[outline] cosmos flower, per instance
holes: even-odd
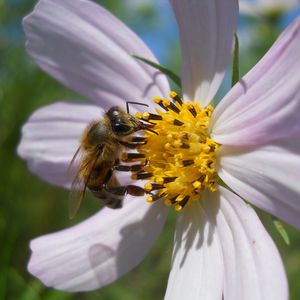
[[[179,26],[182,54],[182,79],[183,99],[171,92],[166,77],[149,66],[133,58],[132,53],[156,62],[152,53],[135,34],[103,8],[86,0],[41,0],[30,15],[24,20],[28,52],[39,66],[62,83],[90,100],[94,104],[84,104],[61,102],[46,106],[34,112],[24,126],[18,152],[28,163],[30,170],[49,182],[59,186],[69,187],[70,183],[66,177],[67,167],[78,146],[80,136],[89,121],[97,119],[112,105],[124,107],[126,99],[137,100],[149,104],[149,111],[138,115],[144,119],[153,120],[159,135],[147,134],[148,143],[139,150],[151,161],[145,172],[152,173],[145,186],[150,195],[146,198],[127,195],[121,210],[103,209],[87,220],[69,229],[37,238],[30,243],[32,253],[28,267],[30,272],[48,286],[67,291],[89,291],[109,284],[133,268],[144,258],[163,228],[171,204],[178,212],[172,263],[165,299],[221,299],[223,294],[224,299],[288,299],[288,290],[286,277],[280,256],[273,242],[250,205],[245,200],[300,229],[300,191],[298,182],[300,166],[300,79],[298,72],[300,65],[300,42],[299,19],[290,25],[256,66],[251,70],[234,86],[214,109],[211,103],[221,83],[230,60],[233,38],[238,16],[238,0],[211,0],[195,1],[169,0]],[[125,172],[118,177],[125,182],[130,176]],[[161,154],[164,159],[156,160]]]
[[[298,4],[298,0],[253,0],[255,1],[247,0],[240,0],[240,12],[245,15],[257,17],[259,16],[270,15],[278,13],[283,13],[288,11],[294,8]]]

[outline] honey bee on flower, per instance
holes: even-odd
[[[244,200],[300,229],[300,193],[298,182],[300,166],[299,120],[300,104],[300,22],[298,18],[285,30],[267,53],[225,96],[216,107],[212,102],[221,83],[230,60],[234,33],[237,26],[238,0],[169,1],[177,20],[181,40],[182,60],[182,94],[171,92],[166,77],[150,66],[133,58],[132,53],[156,63],[155,57],[142,41],[128,28],[103,8],[87,0],[40,0],[30,15],[24,21],[28,53],[41,68],[67,86],[93,101],[93,105],[65,103],[52,104],[35,111],[24,126],[18,152],[28,163],[31,170],[51,183],[69,188],[72,183],[63,176],[78,146],[80,137],[88,124],[104,115],[115,105],[124,107],[125,99],[137,99],[150,107],[144,110],[135,106],[132,113],[137,120],[151,124],[154,132],[140,131],[146,142],[136,148],[133,156],[128,148],[116,157],[125,163],[137,164],[141,167],[131,173],[121,172],[114,174],[122,186],[133,184],[142,188],[147,195],[138,197],[124,192],[124,204],[121,210],[104,209],[75,227],[35,239],[31,243],[31,254],[28,270],[48,286],[67,291],[87,291],[102,287],[114,281],[133,268],[142,260],[160,234],[171,205],[178,213],[172,263],[165,299],[250,299],[288,299],[288,290],[285,272],[277,249],[253,209]],[[40,137],[49,138],[50,142],[41,143]]]
[[[69,205],[69,212],[70,218],[74,217],[78,211],[85,195],[86,190],[89,189],[95,197],[101,200],[106,206],[114,209],[122,207],[122,201],[126,193],[135,196],[144,196],[144,189],[135,185],[128,185],[120,186],[114,175],[114,170],[125,171],[138,171],[142,169],[144,165],[140,164],[131,166],[123,165],[119,163],[120,152],[125,148],[129,148],[134,149],[145,143],[145,137],[131,137],[132,134],[142,130],[153,132],[151,124],[144,123],[130,114],[128,104],[133,102],[127,102],[127,112],[116,106],[110,108],[102,119],[95,121],[88,125],[81,137],[81,142],[71,161],[70,166],[77,168],[72,184],[71,189]],[[140,156],[135,155],[136,158]]]

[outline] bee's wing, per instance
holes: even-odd
[[[93,157],[84,164],[82,164],[82,160],[83,154],[80,146],[76,152],[70,163],[68,171],[74,171],[77,167],[76,175],[73,181],[71,186],[71,190],[69,196],[69,218],[71,219],[75,217],[80,207],[82,202],[85,195],[86,189],[92,173],[95,167],[103,148],[99,148],[94,158]],[[81,174],[87,172],[88,169],[88,175],[84,181],[81,177]]]
[[[69,164],[67,171],[67,175],[70,176],[75,176],[72,174],[77,174],[78,176],[78,171],[80,164],[80,162],[82,158],[82,151],[81,146],[79,146],[76,151]]]
[[[72,183],[71,190],[69,196],[69,218],[72,219],[75,217],[80,207],[84,197],[87,185],[87,182],[85,182],[81,179],[79,175],[80,171],[79,172],[74,179]]]
[[[81,163],[83,154],[82,155],[82,150],[80,146],[75,153],[69,165],[68,172],[70,176],[75,174],[75,176],[72,183],[69,196],[69,218],[71,219],[75,217],[79,209],[85,194],[86,186],[86,184],[81,177],[81,173],[84,172],[84,168]]]

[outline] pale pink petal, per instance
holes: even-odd
[[[127,202],[122,209],[116,210],[105,208],[92,217],[76,226],[62,231],[37,238],[31,242],[32,255],[28,267],[29,271],[46,285],[57,289],[69,291],[87,291],[96,289],[111,283],[136,266],[144,257],[150,249],[160,233],[165,221],[169,209],[162,203],[148,204],[143,197],[128,197]]]
[[[219,143],[229,145],[249,145],[262,144],[276,139],[290,136],[300,131],[300,124],[299,120],[300,110],[300,78],[299,74],[300,64],[300,40],[299,19],[296,19],[281,35],[273,46],[256,66],[236,84],[215,109],[212,119],[212,138]]]
[[[277,300],[283,300],[288,299],[288,293],[287,280],[282,262],[279,254],[274,243],[261,223],[254,210],[237,196],[225,188],[220,187],[220,202],[218,202],[219,196],[215,194],[210,201],[215,203],[215,210],[218,211],[216,219],[217,227],[217,233],[219,237],[223,253],[224,269],[224,300],[264,300],[268,299]],[[209,205],[212,203],[205,202]]]
[[[183,300],[181,299],[196,300],[203,299],[208,300],[221,299],[222,295],[223,281],[223,260],[221,247],[219,239],[216,233],[215,215],[210,214],[201,206],[200,202],[194,202],[190,207],[186,207],[183,212],[179,214],[176,228],[175,241],[173,252],[172,265],[169,277],[165,299],[170,300]]]
[[[295,137],[290,139],[282,140],[272,144],[258,147],[235,147],[223,146],[220,155],[220,168],[218,172],[221,178],[232,190],[251,203],[300,229],[300,187],[299,183],[300,173],[300,137]]]
[[[165,299],[179,300],[184,299],[194,300],[203,299],[209,299],[218,300],[222,299],[222,293],[224,300],[250,300],[254,299],[259,300],[270,299],[283,300],[288,298],[287,281],[280,256],[273,242],[252,208],[246,204],[237,196],[223,187],[219,187],[219,192],[205,194],[201,202],[193,203],[191,207],[187,207],[179,216],[176,231],[172,265]]]
[[[179,26],[182,54],[182,76],[183,92],[188,99],[193,100],[199,100],[203,106],[206,106],[214,97],[221,83],[230,60],[234,31],[236,30],[238,14],[238,0],[191,0],[187,1],[175,0],[169,0],[172,6]]]
[[[98,103],[101,107],[106,109],[115,104],[119,105],[125,101],[134,101],[147,102],[155,95],[166,95],[169,89],[166,77],[144,63],[138,61],[130,55],[135,54],[156,61],[154,56],[148,48],[129,28],[100,6],[90,1],[84,0],[40,0],[36,6],[33,12],[24,19],[24,27],[27,39],[27,48],[28,52],[40,67],[70,88]]]
[[[67,173],[68,166],[79,145],[80,138],[85,128],[91,121],[100,119],[104,112],[98,107],[91,105],[86,105],[71,103],[58,102],[41,108],[34,112],[22,129],[22,134],[20,143],[18,147],[18,154],[27,161],[30,170],[52,184],[60,186],[68,187],[73,178],[70,178]]]

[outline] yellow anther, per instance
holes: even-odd
[[[136,118],[141,119],[142,119],[143,115],[143,114],[139,112],[138,111],[135,115]]]
[[[152,189],[152,184],[150,183],[146,183],[144,186],[144,188],[146,192],[150,192]]]
[[[164,179],[161,177],[157,177],[156,179],[155,177],[155,182],[159,184],[163,184],[164,183]]]
[[[164,204],[167,206],[171,206],[172,204],[171,200],[168,199],[164,201]]]
[[[167,140],[169,141],[174,140],[174,136],[172,134],[168,134],[166,137]]]
[[[193,183],[193,187],[196,189],[199,189],[197,188],[201,187],[201,182],[197,180],[198,181],[194,181]]]
[[[203,145],[203,148],[202,148],[205,153],[211,152],[210,151],[210,146],[208,145]]]
[[[172,90],[169,94],[169,95],[171,98],[175,98],[177,95],[177,93],[173,91]]]
[[[175,140],[173,144],[175,147],[180,147],[182,144],[181,140]]]
[[[182,201],[185,197],[185,196],[181,194],[174,200],[177,202],[178,202]]]
[[[153,202],[153,196],[148,196],[146,199],[147,202]]]
[[[150,113],[148,112],[144,112],[142,116],[143,116],[143,119],[148,120],[150,116]]]
[[[170,100],[166,99],[163,99],[163,105],[166,107],[170,106],[170,102],[171,104]]]
[[[209,176],[207,175],[206,174],[204,182],[207,183],[209,182]]]
[[[181,205],[177,204],[175,206],[175,210],[178,212],[180,212],[183,208]]]
[[[190,102],[188,103],[187,104],[187,108],[190,109],[194,108],[194,104]]]
[[[183,160],[184,155],[182,154],[184,153],[177,153],[179,154],[175,154],[174,159],[175,157],[175,161],[179,161]]]
[[[160,103],[158,102],[162,101],[162,98],[158,96],[155,96],[153,99],[155,103]]]
[[[214,192],[217,191],[217,186],[216,185],[212,185],[211,187],[210,185],[210,191]]]
[[[170,143],[166,143],[164,147],[166,149],[170,149],[172,147]]]

